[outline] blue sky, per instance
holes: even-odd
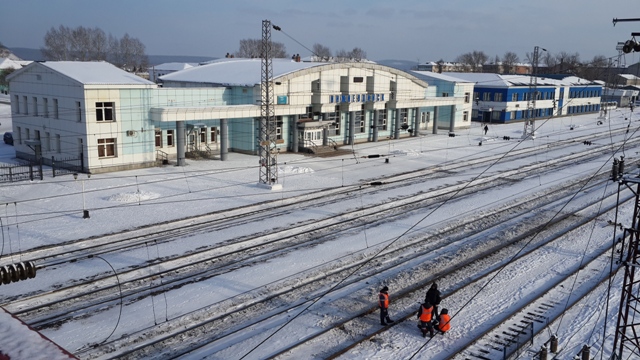
[[[369,0],[325,0],[319,1],[297,0],[126,0],[95,1],[91,0],[21,0],[3,2],[0,8],[0,42],[9,47],[41,48],[45,34],[50,28],[62,25],[74,28],[78,26],[97,27],[119,38],[126,33],[143,41],[149,55],[189,55],[223,57],[225,53],[237,51],[240,39],[260,39],[263,19],[281,27],[285,34],[273,31],[271,39],[285,44],[288,53],[310,54],[300,43],[310,49],[316,42],[328,46],[333,52],[361,47],[371,60],[398,59],[423,62],[440,60],[453,61],[458,55],[480,49],[492,58],[513,50],[523,61],[527,52],[532,52],[535,45],[545,48],[553,54],[563,51],[580,54],[581,60],[591,60],[595,55],[616,56],[616,42],[631,39],[631,32],[640,32],[640,22],[620,22],[614,28],[612,18],[640,18],[640,7],[637,0],[543,0],[531,1],[509,0],[403,0],[391,1]],[[638,55],[632,53],[626,56],[627,64],[636,63]]]

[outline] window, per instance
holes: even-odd
[[[20,108],[19,97],[18,95],[14,95],[15,111],[16,114],[20,114]]]
[[[30,114],[29,113],[28,108],[28,103],[27,96],[23,96],[23,107],[26,115]]]
[[[442,97],[447,97],[450,95],[446,92],[443,92],[442,95]]]
[[[30,140],[30,129],[26,128],[25,131],[25,138],[26,140]]]
[[[96,121],[114,121],[115,119],[114,106],[114,102],[96,102]]]
[[[408,126],[408,109],[404,108],[402,109],[400,109],[400,115],[401,125],[405,125]]]
[[[167,139],[167,146],[170,147],[175,146],[174,141],[174,130],[167,130],[166,141]]]
[[[490,97],[491,94],[488,92],[484,92],[483,95],[483,101],[489,101],[491,100]]]
[[[492,114],[492,120],[500,120],[501,112],[499,111],[493,111]]]
[[[469,103],[470,99],[470,93],[465,93],[464,97],[464,101],[465,103]]]
[[[49,132],[45,132],[45,138],[44,149],[49,152],[50,150],[51,152],[51,141],[50,134]]]
[[[107,138],[105,139],[98,139],[98,157],[100,158],[111,157],[115,157],[115,149],[116,139],[114,138]]]
[[[380,109],[382,110],[378,110],[378,128],[383,130],[387,130],[387,109]]]
[[[517,93],[513,93],[512,96],[512,100],[510,101],[518,101],[518,95]]]
[[[16,128],[17,132],[17,140],[18,144],[22,144],[22,136],[21,127],[18,127]]]
[[[76,102],[76,118],[77,122],[81,122],[82,118],[82,113],[81,104],[80,102]]]
[[[480,100],[479,99],[479,94],[478,92],[474,92],[473,95],[474,101]]]
[[[514,120],[512,119],[516,119],[517,113],[517,111],[511,111],[510,118],[510,119]]]
[[[207,131],[205,127],[201,128],[200,129],[200,143],[206,144],[207,140]]]
[[[356,111],[355,113],[354,111],[355,121],[355,126],[354,133],[361,133],[365,132],[365,123],[362,111]]]
[[[363,77],[354,77],[353,80],[354,83],[363,83],[363,79],[364,81]]]
[[[463,114],[463,121],[466,122],[469,120],[468,117],[468,111],[464,111]]]
[[[160,129],[155,129],[155,147],[157,148],[161,148],[162,146],[162,130]]]
[[[282,116],[276,116],[276,127],[275,131],[276,135],[276,139],[279,140],[283,139],[282,134],[283,123]]]
[[[48,99],[49,98],[43,98],[43,107],[44,117],[46,118],[50,117],[49,116]]]
[[[340,107],[336,105],[333,112],[329,112],[327,115],[327,119],[330,123],[329,128],[329,136],[335,136],[340,135]]]
[[[55,119],[57,119],[59,118],[58,105],[58,99],[53,99],[53,114]]]
[[[217,128],[213,127],[211,127],[210,130],[210,142],[214,143],[217,142]]]
[[[61,153],[61,139],[59,134],[56,134],[55,137],[56,145],[56,149],[55,149],[57,153]]]
[[[494,96],[494,101],[499,102],[503,101],[502,100],[502,93],[495,93]]]
[[[34,116],[38,116],[38,101],[37,97],[33,97],[33,112]]]

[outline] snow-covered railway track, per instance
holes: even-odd
[[[242,308],[235,314],[208,315],[207,321],[197,325],[175,324],[156,329],[161,334],[159,338],[149,341],[151,328],[143,334],[144,338],[134,336],[130,333],[130,338],[120,340],[106,346],[101,350],[82,352],[82,356],[105,358],[172,357],[182,356],[186,352],[224,351],[224,343],[235,343],[238,336],[243,339],[262,337],[262,329],[269,324],[274,325],[284,321],[299,308],[316,299],[326,288],[328,283],[334,282],[352,272],[357,263],[336,273],[321,272],[311,279],[309,286],[320,283],[321,288],[298,288],[291,291],[307,294],[303,299],[295,298],[295,293],[283,293],[277,298],[268,298]],[[342,284],[339,289],[334,289],[336,297],[340,298],[340,293],[362,293],[368,287],[365,283],[377,277],[388,277],[395,271],[394,267],[406,267],[407,262],[413,262],[418,266],[425,261],[424,256],[438,249],[435,244],[425,244],[423,248],[404,249],[400,252],[394,251],[384,255],[388,260],[381,263],[375,263],[373,267],[357,271],[359,275]],[[371,311],[369,302],[364,304],[356,302],[354,308],[359,308],[360,312],[356,311],[344,316],[356,322]],[[433,279],[433,274],[429,274],[422,282],[417,279],[418,287]],[[344,323],[332,325],[332,329],[343,329],[350,326]],[[372,328],[378,322],[370,318],[363,319]],[[215,308],[230,306],[235,308],[238,304],[215,304]],[[488,254],[483,254],[467,261],[480,261]],[[527,232],[512,240],[516,242],[531,234]],[[491,251],[495,252],[505,246],[496,244]],[[187,318],[202,319],[205,315],[191,315]],[[246,319],[247,313],[252,314],[267,314],[264,316],[254,316]],[[178,344],[174,343],[176,338],[189,339],[188,343],[184,340]],[[195,350],[189,346],[204,346],[203,350]],[[132,348],[132,350],[121,352],[118,348]],[[459,234],[467,238],[470,234]],[[478,240],[469,238],[470,243]],[[262,350],[259,357],[265,357]],[[572,216],[567,214],[564,220]],[[128,347],[121,344],[129,343]],[[287,284],[281,288],[288,288]],[[281,338],[279,342],[284,342]]]
[[[287,252],[298,246],[312,246],[336,237],[342,229],[357,226],[371,226],[377,222],[379,217],[389,213],[391,218],[405,212],[430,206],[439,202],[464,188],[467,194],[501,186],[510,177],[520,179],[543,170],[548,171],[550,166],[557,166],[565,162],[572,162],[594,155],[590,153],[585,155],[579,154],[570,154],[551,163],[540,163],[474,180],[472,185],[463,183],[424,193],[402,197],[383,204],[375,204],[369,207],[316,220],[266,234],[260,234],[224,243],[220,246],[202,249],[179,256],[165,259],[152,265],[155,270],[133,268],[119,271],[117,284],[111,274],[88,278],[83,282],[12,302],[7,308],[35,327],[39,327],[58,322],[71,315],[76,316],[98,306],[120,299],[114,290],[117,286],[125,298],[143,297],[156,291],[163,291],[200,279],[207,279],[257,261],[268,261],[269,257],[277,257],[281,251]],[[199,224],[199,227],[207,227],[210,231],[217,230],[217,225]],[[156,277],[162,277],[162,281],[158,282],[153,286],[146,285]],[[397,190],[399,186],[391,181],[383,184]],[[178,229],[178,234],[188,230]],[[162,234],[167,238],[173,234]],[[408,178],[403,177],[400,184]],[[369,186],[375,190],[376,186]]]
[[[559,277],[545,284],[548,288],[539,290],[540,295],[519,307],[515,307],[504,312],[498,313],[492,319],[495,325],[465,343],[463,348],[450,358],[454,360],[466,360],[470,359],[489,360],[503,357],[508,358],[521,354],[530,347],[533,337],[546,330],[553,335],[553,330],[548,328],[557,318],[570,309],[600,286],[605,281],[615,274],[620,264],[611,263],[611,256],[612,252],[610,247],[602,247],[599,253],[592,254],[586,263],[582,263],[563,277]],[[576,277],[580,277],[578,286],[574,287]],[[612,264],[612,273],[608,272]]]

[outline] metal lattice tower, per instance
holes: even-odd
[[[535,138],[535,132],[536,105],[537,95],[537,71],[539,60],[539,50],[547,51],[546,49],[542,49],[536,45],[533,52],[532,67],[532,73],[530,78],[529,93],[527,104],[526,118],[524,124],[524,129],[522,139],[530,138],[533,139]]]
[[[637,278],[635,273],[637,268],[640,267],[640,239],[639,235],[640,215],[640,178],[630,177],[620,181],[619,190],[624,185],[634,193],[635,197],[635,205],[631,228],[624,229],[624,235],[622,239],[628,239],[628,243],[625,251],[623,243],[623,252],[621,256],[621,262],[624,267],[624,278],[613,348],[613,354],[611,359],[622,359],[623,350],[626,349],[636,354],[640,353],[640,279]]]
[[[262,20],[261,69],[261,114],[259,134],[259,144],[260,167],[259,184],[271,186],[278,183],[277,155],[276,138],[276,124],[274,104],[273,75],[271,31],[271,22],[268,20]]]

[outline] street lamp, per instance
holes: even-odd
[[[85,191],[84,183],[84,179],[81,180],[82,184],[82,191],[83,211],[83,219],[86,219],[90,218],[89,212],[86,208],[85,201],[85,195],[84,191]],[[77,180],[78,176],[78,173],[73,173],[74,181]],[[87,174],[87,178],[90,178],[91,174]]]

